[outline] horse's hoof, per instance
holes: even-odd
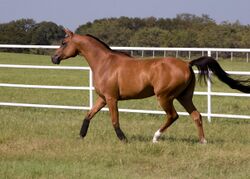
[[[84,139],[86,135],[84,135],[80,134],[78,138],[81,140],[83,140]]]
[[[158,143],[158,139],[159,139],[162,133],[160,132],[160,128],[159,130],[155,132],[153,139],[153,143]]]
[[[201,139],[200,142],[200,144],[204,144],[203,145],[207,144],[207,140],[205,139]]]
[[[126,137],[122,138],[121,139],[119,138],[122,143],[128,143],[128,141]]]
[[[152,140],[152,141],[154,144],[159,143],[159,136],[158,138],[154,137]]]
[[[155,139],[152,140],[153,144],[156,144],[160,142],[157,140],[153,140]]]

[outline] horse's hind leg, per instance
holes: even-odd
[[[201,114],[198,112],[192,101],[192,93],[191,95],[187,93],[187,94],[181,96],[176,99],[182,104],[182,105],[190,115],[193,120],[197,126],[198,132],[200,143],[204,144],[207,143],[206,139],[205,139],[203,127]]]
[[[158,97],[158,100],[161,106],[167,114],[167,119],[165,123],[161,126],[159,130],[155,132],[153,139],[153,143],[159,142],[158,141],[158,140],[161,134],[172,124],[178,119],[178,115],[173,105],[173,101],[172,99],[168,99],[165,97]]]
[[[96,102],[94,106],[92,108],[87,114],[84,119],[80,132],[80,135],[82,138],[86,136],[88,129],[90,121],[98,111],[100,111],[106,104],[105,100],[103,98],[99,97]]]

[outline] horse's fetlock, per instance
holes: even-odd
[[[123,132],[120,128],[121,127],[117,127],[116,129],[115,127],[115,131],[117,136],[121,141],[125,141],[126,143],[127,139]]]

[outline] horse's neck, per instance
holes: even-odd
[[[93,72],[94,72],[102,66],[104,65],[102,64],[106,62],[107,55],[110,53],[110,50],[103,46],[98,44],[97,42],[92,42],[86,41],[84,44],[79,50],[83,56],[84,56],[90,67]]]

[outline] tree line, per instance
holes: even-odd
[[[99,38],[110,46],[131,46],[154,47],[206,47],[229,48],[250,48],[250,25],[243,25],[238,21],[231,23],[226,21],[219,24],[217,23],[207,15],[198,16],[191,14],[179,14],[173,18],[157,18],[153,17],[143,18],[131,18],[127,17],[113,18],[105,18],[96,20],[79,26],[75,32],[79,34],[90,34]],[[52,22],[42,22],[38,23],[31,19],[22,19],[0,24],[0,44],[37,44],[44,45],[59,44],[61,39],[64,37],[63,27]]]
[[[81,34],[90,33],[98,37],[112,46],[139,46],[146,47],[144,46],[157,47],[206,47],[229,48],[250,48],[250,25],[243,25],[238,21],[233,23],[227,22],[217,23],[207,15],[198,16],[190,14],[180,14],[173,18],[157,18],[153,17],[145,18],[130,18],[126,17],[114,18],[107,18],[93,21],[80,26],[75,32]]]
[[[0,44],[16,44],[31,45],[29,44],[36,45],[47,45],[58,44],[59,40],[63,38],[64,34],[63,27],[56,24],[57,23],[50,22],[46,22],[46,21],[38,23],[36,22],[32,19],[21,19],[13,21],[12,21],[8,23],[4,23],[0,24]],[[17,49],[4,49],[4,51],[26,52],[39,53],[46,53],[46,50],[42,50]]]

